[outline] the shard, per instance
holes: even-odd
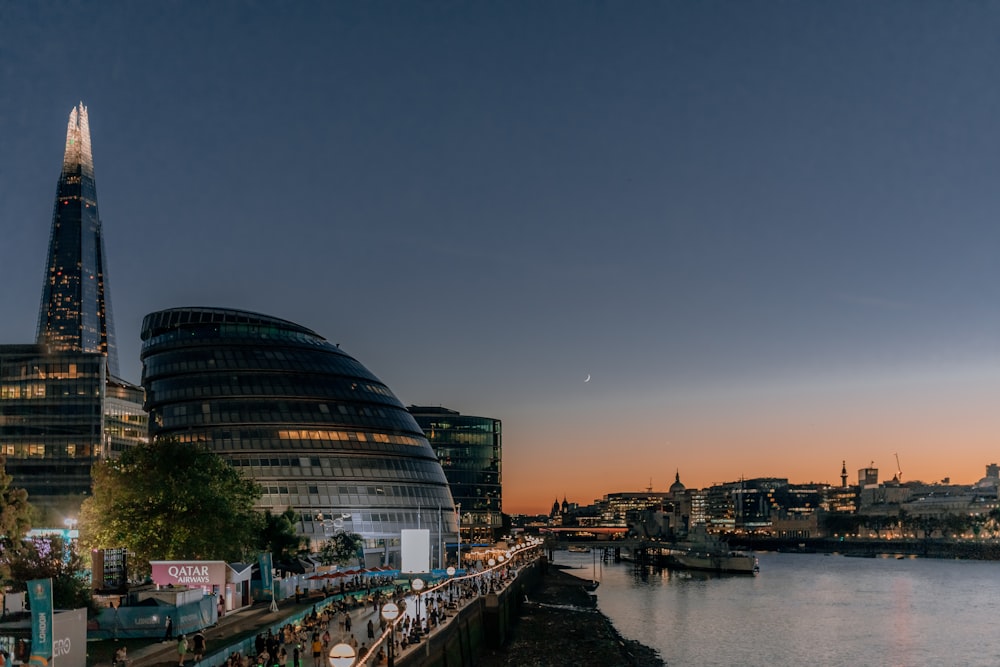
[[[87,108],[81,103],[70,113],[62,171],[57,186],[37,332],[37,343],[47,345],[52,352],[98,352],[106,354],[109,374],[117,378],[119,374],[101,224],[99,215]]]
[[[87,109],[81,103],[70,115],[63,164],[57,188],[36,342],[32,344],[0,344],[0,452],[14,488],[25,488],[36,511],[35,527],[60,529],[75,522],[82,503],[91,493],[93,463],[112,457],[147,439],[147,418],[142,406],[142,388],[119,378],[101,228],[97,202]]]

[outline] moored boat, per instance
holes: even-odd
[[[667,566],[677,569],[706,571],[719,573],[742,574],[755,574],[759,572],[759,566],[758,559],[753,554],[739,551],[713,552],[703,552],[672,550],[667,557]]]

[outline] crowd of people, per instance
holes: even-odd
[[[388,641],[380,642],[388,625],[378,612],[386,602],[393,601],[402,612],[396,624],[392,649],[395,655],[418,643],[467,601],[500,589],[516,572],[508,568],[499,568],[473,577],[458,579],[419,595],[396,584],[392,577],[356,577],[342,580],[333,588],[326,583],[319,591],[323,597],[297,625],[287,624],[276,631],[269,630],[256,636],[252,651],[232,653],[221,663],[221,667],[326,667],[328,652],[333,644],[346,643],[352,646],[359,657],[375,665],[387,664]],[[204,635],[199,632],[189,639],[182,634],[177,641],[178,665],[182,667],[192,658],[195,666],[201,661],[207,649]],[[372,613],[363,627],[355,628],[369,604]],[[374,655],[368,656],[369,650],[378,641],[378,647]],[[345,593],[334,600],[328,599],[337,592]],[[117,661],[119,667],[125,667],[124,661]]]

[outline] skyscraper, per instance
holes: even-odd
[[[147,438],[147,421],[141,387],[119,379],[100,219],[98,213],[87,109],[81,104],[70,113],[63,164],[57,187],[36,340],[34,344],[0,345],[0,452],[4,455],[13,486],[27,489],[30,503],[40,511],[40,527],[60,527],[75,519],[81,502],[91,493],[91,465],[101,458],[117,456],[123,449]]]
[[[81,103],[70,113],[62,171],[57,186],[37,332],[38,343],[47,345],[52,351],[101,352],[107,357],[108,370],[113,377],[119,374],[101,225],[98,211],[95,176],[87,108]]]
[[[501,419],[463,415],[456,411],[441,407],[408,406],[408,410],[421,428],[436,454],[448,481],[454,501],[461,512],[460,526],[463,543],[490,543],[499,536],[503,528],[502,513],[502,444]]]

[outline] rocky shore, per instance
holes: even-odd
[[[609,619],[597,610],[595,599],[583,589],[579,578],[565,572],[558,566],[549,564],[545,570],[538,588],[530,594],[521,617],[511,630],[508,642],[500,649],[485,653],[477,663],[483,667],[544,667],[575,666],[587,664],[629,667],[662,667],[666,664],[656,651],[639,643],[624,639],[613,626]]]

